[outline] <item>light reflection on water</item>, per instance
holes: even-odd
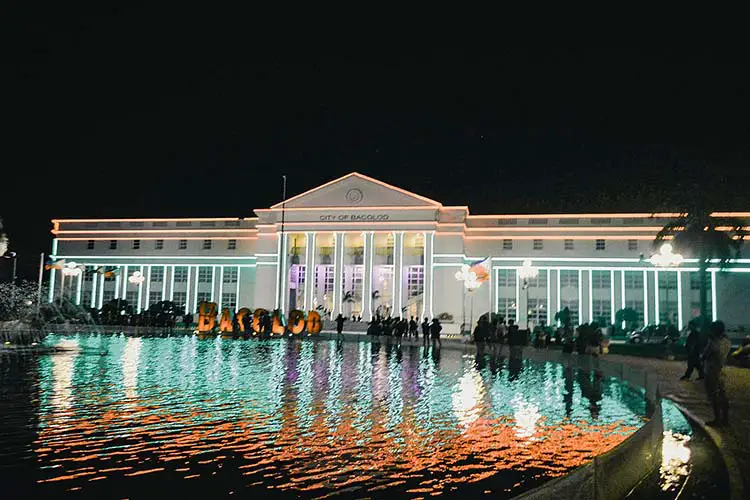
[[[51,491],[79,490],[97,497],[134,497],[157,484],[171,492],[209,490],[219,495],[253,490],[317,498],[339,490],[351,496],[385,497],[493,492],[493,496],[515,494],[574,468],[621,442],[643,422],[643,397],[617,382],[553,363],[534,363],[501,351],[491,354],[445,349],[329,341],[241,341],[82,335],[73,337],[51,336],[46,342],[80,349],[44,357],[38,363],[39,397],[37,438],[33,445],[39,472],[38,485]]]

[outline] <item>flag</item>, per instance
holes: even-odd
[[[469,270],[475,274],[477,283],[482,283],[489,280],[490,274],[490,259],[488,256],[487,258],[480,260],[474,262],[469,265]]]
[[[62,270],[65,264],[65,260],[64,259],[55,261],[56,260],[51,259],[50,258],[45,265],[45,270],[51,270],[53,269]]]
[[[109,269],[103,266],[96,269],[96,273],[101,274],[106,278],[111,278],[119,274],[119,268]]]

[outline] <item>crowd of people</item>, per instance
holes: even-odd
[[[422,334],[423,344],[427,345],[431,339],[432,345],[442,346],[440,336],[442,330],[442,326],[438,318],[433,318],[431,322],[426,316],[421,323],[418,323],[419,318],[412,316],[408,320],[404,317],[399,318],[388,316],[382,318],[377,314],[374,319],[368,324],[367,335],[374,337],[384,336],[399,339],[410,339],[419,340],[420,330]],[[339,334],[341,333],[344,319],[340,315],[337,319],[337,330]]]

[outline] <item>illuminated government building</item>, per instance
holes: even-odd
[[[64,277],[61,270],[51,270],[49,301],[63,293],[81,304],[97,308],[111,299],[124,298],[139,311],[160,300],[171,300],[195,312],[200,301],[212,301],[233,311],[240,307],[306,311],[317,309],[334,316],[340,313],[368,320],[376,314],[435,317],[445,312],[454,318],[445,322],[445,332],[458,331],[460,324],[491,309],[522,324],[546,321],[557,311],[569,307],[575,323],[601,319],[612,322],[616,311],[626,306],[635,309],[646,323],[673,321],[681,327],[700,311],[696,261],[688,257],[676,268],[655,268],[649,261],[656,233],[676,214],[628,213],[599,214],[473,215],[467,206],[449,206],[358,173],[352,173],[272,206],[254,210],[256,217],[236,218],[71,219],[53,220],[53,258],[83,266],[85,271],[76,277]],[[732,327],[749,324],[746,298],[750,289],[750,259],[740,259],[725,273],[709,268],[711,312]],[[471,293],[455,277],[462,266],[487,258],[491,266],[490,278]],[[524,285],[517,272],[528,259],[539,274]],[[129,279],[136,271],[144,277],[143,281]]]

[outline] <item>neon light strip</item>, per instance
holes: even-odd
[[[557,277],[556,275],[557,281],[557,311],[561,311],[561,287],[560,270],[557,270]],[[561,324],[559,320],[558,320],[557,325],[558,323],[558,327]]]
[[[277,266],[277,263],[275,262],[258,262],[257,265],[258,266],[266,265],[269,266]],[[242,266],[245,267],[254,267],[252,266]],[[274,287],[278,290],[278,286]],[[277,301],[279,300],[277,299],[276,299]],[[278,292],[277,295],[278,297]]]
[[[210,291],[211,302],[216,302],[215,297],[215,284],[216,266],[211,266],[212,273],[211,282],[211,293]],[[197,285],[196,287],[196,294],[197,292]],[[219,301],[220,303],[220,299],[219,297]]]
[[[81,300],[82,286],[82,274],[84,273],[82,273],[78,275],[76,290],[76,294],[75,301],[76,305],[80,305]]]
[[[626,299],[625,276],[625,271],[621,271],[621,309],[624,309],[626,306]],[[621,327],[621,328],[625,329],[625,323],[623,320]]]
[[[643,270],[643,286],[644,308],[644,324],[647,325],[649,324],[649,313],[648,290],[648,274],[646,270]]]
[[[588,293],[589,315],[589,322],[592,322],[594,320],[593,305],[593,285],[592,272],[590,269],[588,272]]]
[[[654,290],[655,314],[655,319],[657,325],[661,323],[660,313],[659,280],[659,271],[654,269],[654,279],[655,283]]]
[[[246,228],[244,229],[231,228],[221,229],[145,229],[95,230],[52,230],[51,234],[160,234],[183,233],[200,233],[204,234],[209,233],[238,233],[257,232],[257,229]],[[92,238],[83,238],[86,239],[94,239]],[[165,238],[156,238],[159,239],[167,239]]]
[[[169,266],[162,266],[163,271],[162,272],[162,296],[161,300],[165,302],[167,295],[166,296],[167,271],[167,267]]]
[[[98,274],[94,272],[95,273],[92,273],[91,296],[90,302],[89,306],[92,308],[96,308],[96,300],[97,282]]]
[[[333,262],[334,272],[334,278],[332,294],[332,307],[330,319],[333,319],[336,313],[337,309],[337,302],[336,298],[338,289],[341,283],[338,272],[338,265],[340,248],[339,247],[339,233],[333,232],[334,254]],[[325,288],[325,274],[324,276],[324,290]]]
[[[610,325],[615,323],[615,288],[614,280],[615,282],[614,274],[614,270],[610,270],[610,275]]]
[[[367,304],[367,310],[371,311],[371,296],[367,285],[371,282],[372,274],[368,259],[369,255],[368,249],[369,245],[368,233],[362,232],[363,241],[363,265],[362,294],[363,308],[362,306],[363,313],[365,309],[365,304]]]
[[[541,235],[513,235],[513,240],[532,240],[536,239],[553,240],[563,240],[567,239],[578,240],[585,240],[590,241],[599,239],[612,240],[648,240],[650,241],[654,239],[654,235],[593,235],[589,236],[577,235],[564,235],[558,236],[545,234],[542,239]],[[477,240],[501,240],[510,239],[506,236],[475,236],[463,235],[460,233],[451,233],[457,235],[461,235],[464,239]]]
[[[602,231],[625,232],[646,232],[651,231],[656,232],[660,231],[663,227],[649,226],[615,226],[611,227],[593,226],[574,227],[566,226],[540,226],[518,227],[467,227],[465,231],[473,232],[482,231],[515,233],[516,232],[591,232]]]
[[[115,256],[104,256],[82,255],[73,256],[69,255],[51,255],[50,258],[54,260],[63,259],[136,259],[172,260],[183,259],[210,260],[256,260],[256,257],[252,256],[240,256],[236,257],[220,256],[147,256],[135,256],[131,255]]]
[[[399,243],[399,249],[400,253],[399,262],[399,290],[398,288],[399,296],[399,304],[398,317],[402,318],[403,297],[404,279],[404,274],[403,272],[404,268],[403,264],[404,244],[404,236],[405,232],[403,230],[400,234]]]
[[[317,274],[317,270],[315,264],[317,232],[311,233],[310,243],[308,245],[310,248],[310,254],[309,265],[306,271],[306,286],[309,281],[309,291],[310,289],[309,298],[306,297],[308,304],[308,310],[312,310],[317,291],[315,287],[315,279]]]
[[[103,305],[103,297],[105,285],[105,279],[104,275],[100,275],[98,279],[100,280],[99,289],[98,308],[101,309]]]
[[[304,192],[274,205],[270,208],[275,209],[280,208],[284,204],[288,204],[294,200],[317,191],[333,184],[351,177],[356,177],[379,185],[417,199],[439,207],[442,205],[435,201],[386,183],[357,172],[353,172],[346,175],[328,182],[315,188]]]
[[[460,267],[464,264],[462,263],[434,263],[433,266],[436,267]]]
[[[221,311],[223,307],[223,293],[224,271],[224,266],[219,266],[220,271],[219,273],[220,277],[219,282],[218,304],[218,308],[220,312]],[[213,286],[212,288],[212,294],[213,292]],[[214,269],[215,271],[215,266]]]
[[[209,221],[234,221],[253,220],[257,220],[257,217],[252,217],[248,218],[150,218],[128,219],[51,219],[52,224],[66,223],[117,222],[168,222],[172,221],[179,222],[183,222],[188,221],[192,222]]]
[[[150,302],[151,274],[151,266],[146,266],[145,269],[144,273],[146,278],[146,294],[145,292],[146,300],[146,309],[147,309],[151,306]]]
[[[282,239],[282,251],[281,255],[282,259],[281,266],[281,304],[280,308],[282,313],[286,310],[286,303],[288,292],[288,275],[287,271],[288,253],[288,245],[289,233],[284,233]]]
[[[582,290],[583,286],[582,279],[582,270],[579,269],[578,272],[578,317],[579,324],[583,316],[582,305]]]
[[[520,281],[519,270],[520,269],[516,268],[516,291],[515,298],[516,312],[515,316],[516,324],[519,324],[521,320],[520,313],[521,309],[520,300]],[[464,306],[465,308],[465,301]]]
[[[171,266],[170,279],[169,300],[172,301],[174,300],[174,291],[175,277],[174,278],[175,271],[175,267],[177,267],[173,265]],[[186,310],[187,308],[187,302],[186,304]]]
[[[114,298],[116,299],[120,298],[120,274],[118,273],[115,277],[115,283]]]
[[[143,288],[142,283],[138,285],[137,286],[137,292],[138,290],[137,298],[138,302],[137,307],[137,312],[139,313],[141,312],[143,295]],[[140,272],[143,273],[143,266],[140,266]]]
[[[345,233],[341,233],[340,236],[341,241],[340,260],[340,266],[339,268],[341,276],[341,287],[339,290],[340,294],[339,299],[339,303],[335,306],[339,311],[339,313],[343,314],[343,296],[345,285],[345,268],[344,264],[345,244]]]
[[[586,213],[580,214],[512,214],[490,215],[468,215],[467,218],[488,219],[544,219],[555,218],[559,219],[574,218],[665,218],[669,218],[678,217],[682,214],[676,213],[600,213],[598,214]]]
[[[285,222],[285,225],[298,226],[314,226],[318,228],[330,226],[338,227],[345,226],[364,226],[368,227],[376,225],[380,225],[401,226],[406,225],[410,226],[414,225],[421,226],[434,226],[439,223],[433,220],[425,221],[404,221],[390,220],[388,221],[354,221],[322,221],[310,222],[306,221],[296,222]],[[275,224],[259,224],[255,227],[262,228],[273,228],[280,226],[280,222]]]
[[[91,240],[96,241],[109,241],[113,240],[120,241],[130,241],[134,239],[137,239],[145,241],[157,241],[161,240],[166,241],[170,241],[187,240],[191,241],[204,240],[209,237],[192,237],[188,236],[182,237],[162,237],[158,236],[154,237],[144,237],[139,235],[135,237],[119,237],[115,236],[105,237],[80,237],[58,238],[61,241],[87,241]],[[231,239],[234,240],[257,240],[258,236],[245,237],[227,236],[226,238],[220,237],[210,237],[213,240]]]
[[[433,298],[434,296],[434,271],[433,267],[434,263],[434,258],[433,260],[431,256],[430,261],[430,284],[429,303],[429,307],[430,317],[434,318],[433,306],[434,302]],[[434,252],[434,239],[435,233],[434,231],[430,233],[430,253]]]
[[[678,270],[677,273],[677,284],[678,306],[678,327],[681,331],[683,327],[683,309],[682,286],[682,272]]]
[[[335,211],[337,210],[349,212],[356,211],[371,211],[375,210],[392,211],[415,210],[421,210],[425,211],[434,210],[438,207],[430,206],[402,206],[386,205],[384,206],[367,206],[345,207],[337,206],[315,207],[285,207],[284,211],[298,211],[302,212],[311,211]],[[254,209],[255,212],[274,212],[281,209],[268,208],[270,209],[262,208],[260,209]],[[447,207],[440,207],[441,210]]]
[[[280,266],[276,265],[276,273],[275,296],[275,304],[274,309],[279,309],[280,305],[279,303],[280,285]],[[277,264],[280,260],[281,250],[281,234],[277,234],[277,247],[276,260]]]
[[[463,254],[433,254],[433,257],[438,258],[444,257],[447,258],[463,258],[466,256]],[[490,260],[495,260],[499,258],[493,258]]]
[[[712,308],[712,317],[713,321],[716,321],[718,317],[717,296],[716,283],[716,271],[712,270],[711,273],[711,286]]]
[[[551,293],[551,270],[548,269],[547,272],[546,298],[547,315],[547,319],[546,323],[548,326],[551,322],[550,323]]]
[[[392,232],[394,244],[393,249],[393,261],[394,263],[392,267],[392,278],[391,283],[392,289],[392,313],[395,313],[396,309],[396,291],[395,287],[396,277],[396,256],[397,240],[397,236],[395,232]]]
[[[198,279],[200,272],[198,266],[194,266],[195,268],[195,281],[194,292],[192,313],[196,312],[198,308]],[[188,276],[186,298],[186,305],[189,299],[190,293],[191,268],[192,266],[188,266]]]
[[[237,270],[236,296],[235,299],[235,312],[239,311],[240,297],[240,286],[241,272],[241,268],[238,267]]]

